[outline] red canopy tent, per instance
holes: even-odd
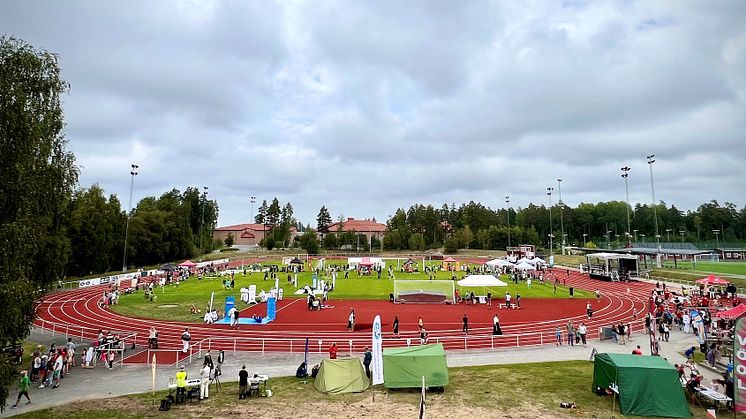
[[[697,280],[696,282],[700,284],[711,285],[728,285],[730,282],[722,279],[711,274],[708,277]]]
[[[185,261],[179,264],[178,266],[181,267],[186,267],[190,268],[195,267],[198,265],[190,260],[185,260]]]
[[[443,262],[450,263],[456,262],[456,260],[455,259],[451,257],[447,257],[447,258],[443,260]]]
[[[719,317],[730,318],[736,318],[746,312],[746,304],[740,304],[730,309],[715,314]]]

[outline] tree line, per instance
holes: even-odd
[[[561,245],[563,234],[567,245],[584,245],[590,242],[619,245],[630,242],[655,242],[654,221],[657,214],[659,240],[663,242],[692,242],[707,246],[715,246],[717,241],[721,243],[746,241],[746,206],[739,210],[733,203],[727,202],[723,205],[714,200],[686,212],[660,201],[658,205],[637,204],[633,207],[619,201],[592,203],[581,203],[576,207],[560,204],[551,206],[530,204],[524,208],[512,208],[492,209],[474,201],[458,206],[444,204],[438,209],[431,205],[415,204],[406,209],[399,208],[387,223],[387,230],[383,245],[386,250],[420,250],[443,247],[448,251],[464,248],[499,249],[511,244],[525,243],[548,247],[550,235],[555,246]],[[629,238],[627,219],[629,213]]]

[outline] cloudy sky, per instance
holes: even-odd
[[[563,200],[569,204],[625,199],[620,167],[630,165],[630,197],[632,202],[650,202],[650,179],[645,156],[653,153],[656,198],[689,210],[710,199],[746,203],[746,1],[491,1],[283,1],[56,1],[12,0],[0,2],[0,34],[15,36],[59,54],[64,77],[72,84],[65,102],[67,137],[81,167],[81,187],[96,183],[128,202],[131,162],[141,165],[133,199],[191,185],[209,187],[210,197],[220,204],[220,225],[249,221],[251,197],[293,203],[298,219],[313,224],[322,204],[335,216],[386,219],[396,208],[418,203],[466,202],[475,200],[497,209],[509,194],[513,206],[547,202],[546,189],[562,178]]]

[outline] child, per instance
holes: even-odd
[[[556,346],[558,346],[562,345],[562,332],[559,326],[555,328],[556,342]]]
[[[11,408],[17,408],[22,396],[24,396],[28,399],[26,404],[30,404],[31,400],[28,393],[28,389],[30,386],[30,382],[27,371],[25,370],[21,372],[21,378],[18,387],[19,392],[15,403]]]

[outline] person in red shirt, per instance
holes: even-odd
[[[632,350],[632,354],[637,355],[643,355],[640,345],[637,345],[635,349]]]
[[[335,341],[329,348],[329,353],[330,359],[337,359],[337,355],[338,349]]]

